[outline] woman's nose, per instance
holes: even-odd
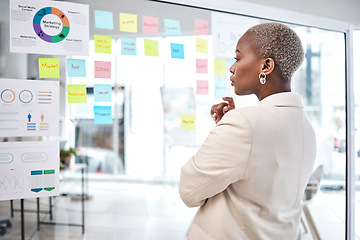
[[[229,69],[229,70],[233,75],[234,73],[234,69],[235,71],[234,63]]]

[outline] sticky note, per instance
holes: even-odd
[[[159,32],[159,21],[158,17],[144,16],[142,18],[142,29],[143,33],[152,34],[158,34]]]
[[[111,62],[101,61],[94,61],[94,71],[95,69],[94,77],[97,78],[105,78],[110,79],[111,77]]]
[[[225,76],[227,72],[226,65],[226,60],[222,60],[216,59],[214,61],[214,74],[218,76]]]
[[[208,20],[196,19],[195,20],[195,34],[198,35],[208,35],[210,34],[209,27],[209,22]]]
[[[136,39],[134,38],[122,38],[121,41],[121,54],[124,55],[137,55],[137,50]]]
[[[144,39],[144,52],[145,56],[159,56],[158,49],[158,41],[154,40]]]
[[[177,36],[181,35],[180,22],[179,20],[168,19],[164,19],[165,29],[166,33],[169,35],[177,35]]]
[[[206,59],[196,59],[196,73],[208,73],[208,60]]]
[[[86,89],[86,85],[67,85],[67,89],[68,103],[85,103],[87,102],[86,95],[87,94]]]
[[[181,114],[181,129],[184,130],[193,130],[197,129],[195,127],[195,114]]]
[[[97,28],[113,30],[113,12],[108,11],[94,10],[95,22],[95,28]]]
[[[171,44],[171,57],[173,58],[184,59],[184,45],[182,44],[171,43],[170,46]]]
[[[196,90],[196,94],[199,95],[207,95],[208,93],[208,81],[204,80],[197,80]]]
[[[112,90],[112,85],[100,84],[94,84],[94,94],[95,102],[111,102]]]
[[[94,35],[95,51],[95,52],[100,53],[107,53],[111,54],[111,49],[112,37],[110,36],[98,35]]]
[[[214,86],[215,93],[215,97],[225,97],[229,95],[229,88],[230,82],[229,80],[221,79],[215,79]]]
[[[207,54],[208,52],[208,40],[199,38],[197,36],[196,41],[196,52],[203,53]]]
[[[42,78],[59,78],[60,76],[59,59],[57,58],[39,58],[39,77]]]
[[[113,124],[112,114],[111,110],[111,106],[94,106],[94,123],[97,124]]]
[[[120,31],[124,32],[128,32],[137,33],[137,16],[136,14],[120,13]]]
[[[85,60],[81,59],[67,59],[67,67],[68,77],[86,77],[86,67]]]

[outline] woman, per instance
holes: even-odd
[[[235,63],[230,67],[231,75],[230,79],[237,95],[255,94],[260,101],[256,106],[236,109],[232,98],[223,98],[226,102],[213,106],[211,112],[217,124],[198,151],[182,168],[179,191],[182,199],[190,207],[200,207],[189,230],[188,239],[200,240],[204,239],[255,240],[292,240],[301,238],[299,223],[302,210],[301,199],[314,165],[316,146],[314,131],[304,112],[302,101],[298,94],[291,92],[291,77],[305,59],[300,39],[294,31],[285,25],[277,23],[264,23],[252,27],[239,39],[236,49]]]

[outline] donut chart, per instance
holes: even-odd
[[[35,14],[35,15],[33,19],[33,26],[34,30],[39,37],[43,40],[50,43],[56,43],[61,41],[65,39],[67,36],[70,30],[70,26],[69,21],[66,15],[60,10],[56,8],[52,7],[45,7],[41,9]],[[56,16],[61,20],[63,28],[59,34],[53,36],[46,34],[42,28],[41,27],[41,22],[42,18],[49,14],[52,14]]]

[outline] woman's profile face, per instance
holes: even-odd
[[[238,41],[235,53],[235,62],[229,69],[232,74],[230,77],[231,85],[234,86],[236,95],[240,95],[257,94],[259,87],[260,89],[259,75],[262,68],[262,62],[263,58],[258,55],[255,48],[252,44],[253,38],[250,34],[244,34]]]

